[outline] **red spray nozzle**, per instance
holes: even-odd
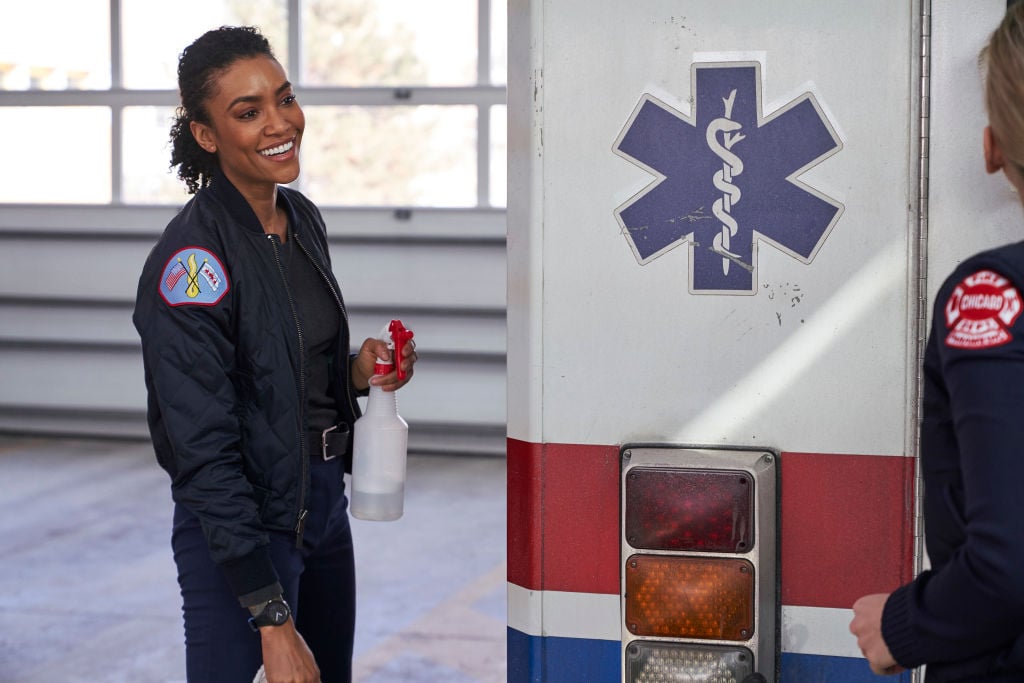
[[[403,369],[401,363],[405,344],[414,337],[413,331],[406,329],[400,320],[394,319],[389,324],[388,328],[394,347],[393,358],[397,372],[398,379],[405,379],[407,373]]]

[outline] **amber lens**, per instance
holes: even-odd
[[[626,626],[634,635],[703,639],[713,639],[743,641],[752,638],[754,631],[754,568],[750,562],[742,559],[645,555],[633,555],[626,561]]]
[[[625,538],[633,548],[641,549],[741,553],[749,552],[753,545],[753,512],[754,488],[752,476],[745,471],[697,470],[635,467],[625,477]]]

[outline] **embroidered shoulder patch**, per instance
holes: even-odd
[[[946,326],[950,331],[945,340],[946,346],[964,349],[985,349],[1005,344],[1014,339],[1009,328],[1014,324],[1022,309],[1021,297],[1017,289],[1004,277],[990,270],[981,270],[967,277],[955,287],[945,305]]]
[[[158,287],[160,295],[170,306],[191,305],[213,306],[218,303],[228,291],[230,287],[225,269],[218,258],[212,252],[200,247],[187,247],[176,252],[169,260],[163,270]]]

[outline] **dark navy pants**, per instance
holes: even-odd
[[[355,576],[352,538],[344,493],[342,457],[326,462],[319,458],[311,458],[311,487],[303,547],[298,549],[291,534],[270,533],[270,552],[287,601],[293,609],[296,627],[311,649],[321,672],[322,683],[350,683],[355,614]],[[182,506],[175,506],[172,544],[183,602],[188,683],[250,683],[262,662],[261,638],[248,627],[249,612],[238,603],[220,569],[213,562],[197,519]]]

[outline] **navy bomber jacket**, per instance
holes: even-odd
[[[1024,681],[1024,324],[1021,289],[1024,284],[1024,242],[978,254],[960,265],[938,292],[924,364],[924,415],[921,431],[921,457],[925,494],[926,543],[932,568],[890,595],[883,613],[882,634],[896,661],[906,668],[927,664],[927,682],[964,681]]]
[[[158,463],[170,474],[172,498],[199,518],[214,561],[223,568],[233,591],[243,605],[254,604],[282,591],[267,551],[269,529],[301,537],[309,485],[308,441],[304,374],[308,360],[295,307],[279,259],[280,241],[265,233],[245,199],[221,173],[209,187],[199,191],[171,221],[149,255],[141,275],[133,320],[141,337],[148,394],[148,422]],[[288,212],[293,238],[325,278],[342,314],[331,380],[341,419],[352,425],[360,412],[350,380],[349,333],[344,304],[330,265],[324,222],[316,206],[299,193],[281,186],[278,199]]]

